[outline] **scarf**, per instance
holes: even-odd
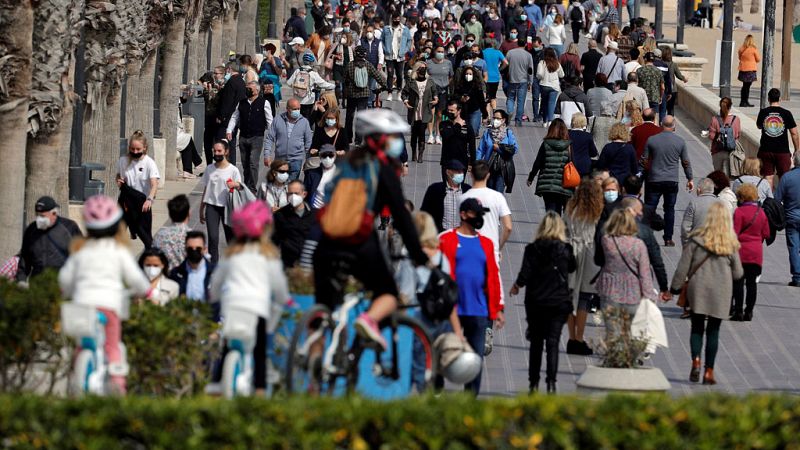
[[[490,130],[491,136],[494,143],[499,144],[507,137],[507,128],[505,124],[504,124],[496,128],[491,126]]]

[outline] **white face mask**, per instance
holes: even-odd
[[[372,32],[368,32],[367,31],[366,36],[368,40],[372,40],[374,36],[374,33]]]
[[[321,159],[321,163],[323,167],[327,169],[331,168],[334,164],[335,160],[333,157],[325,157]]]
[[[51,225],[50,218],[45,216],[37,216],[35,220],[36,225],[39,230],[44,230],[48,229]]]
[[[502,120],[500,119],[494,118],[492,122],[493,126],[493,127],[498,128],[502,125]]]
[[[295,208],[299,207],[303,202],[303,199],[301,195],[295,194],[294,193],[289,195],[289,199],[288,199],[291,205]]]
[[[144,271],[150,281],[152,281],[158,277],[163,274],[163,269],[162,267],[152,266],[145,266]]]
[[[288,173],[278,173],[275,178],[278,182],[283,183],[285,183],[287,180],[288,182],[289,175]]]
[[[465,75],[465,79],[467,82],[471,82],[473,79],[473,75],[471,74],[467,74]]]

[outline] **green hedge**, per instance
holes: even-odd
[[[338,399],[314,399],[304,398],[228,401],[209,398],[175,399],[129,398],[68,400],[27,396],[0,396],[0,448],[70,448],[103,449],[115,448],[186,449],[203,448],[368,449],[575,448],[663,449],[800,448],[800,399],[789,396],[763,396],[735,397],[704,395],[678,398],[665,397],[610,396],[602,399],[543,395],[510,399],[475,400],[461,395],[446,395],[440,398],[424,397],[389,403],[368,401],[360,398]]]

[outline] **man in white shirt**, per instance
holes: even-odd
[[[240,101],[227,126],[226,135],[228,141],[232,142],[234,130],[239,126],[239,147],[245,183],[251,192],[255,192],[258,177],[260,157],[266,135],[273,121],[273,117],[271,108],[263,96],[259,96],[260,88],[258,81],[252,81],[246,84],[247,98]]]
[[[640,55],[640,51],[636,48],[632,48],[630,51],[630,61],[625,64],[625,73],[628,74],[635,73],[642,65],[637,61]]]
[[[628,74],[627,78],[628,84],[626,95],[623,101],[626,102],[630,100],[635,100],[639,104],[642,111],[649,108],[649,104],[647,94],[645,90],[638,86],[638,76],[636,72],[633,72]]]

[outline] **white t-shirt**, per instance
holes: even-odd
[[[472,188],[460,196],[462,202],[468,198],[474,198],[480,201],[482,205],[490,210],[484,216],[484,226],[478,230],[482,234],[493,241],[496,255],[500,255],[500,245],[499,241],[500,231],[500,218],[511,215],[510,209],[504,195],[496,191],[489,188]]]
[[[149,196],[151,188],[151,178],[160,179],[160,175],[155,161],[147,155],[143,155],[138,161],[131,160],[126,156],[121,157],[118,162],[118,172],[128,186]]]
[[[635,73],[638,68],[642,67],[638,62],[637,60],[633,60],[626,63],[625,62],[624,69],[626,74]]]
[[[209,205],[225,207],[228,201],[229,188],[227,186],[227,180],[231,179],[236,182],[241,182],[241,176],[237,167],[229,163],[227,167],[220,169],[215,164],[209,165],[203,176],[202,181],[205,186],[205,194],[203,198],[203,202]]]

